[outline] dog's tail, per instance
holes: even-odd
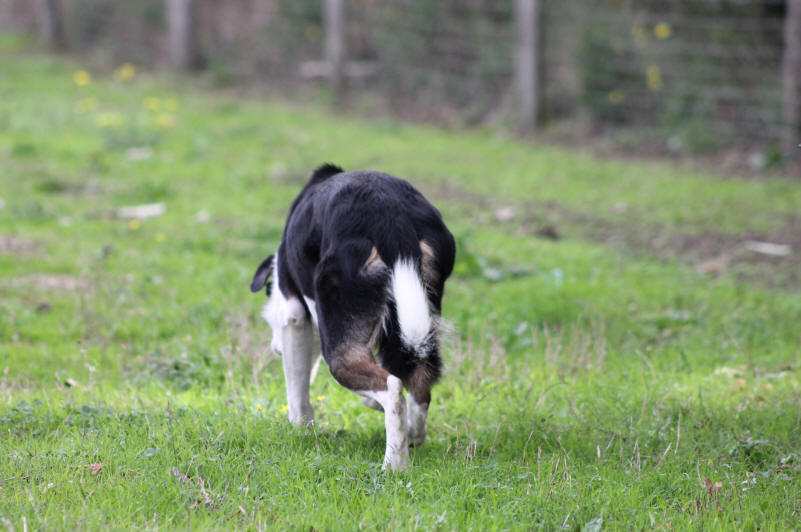
[[[398,258],[392,270],[391,279],[391,291],[396,310],[401,340],[405,346],[421,358],[428,356],[428,347],[436,327],[436,321],[432,316],[427,297],[427,293],[418,269],[413,259]]]

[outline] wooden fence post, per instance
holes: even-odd
[[[67,48],[67,42],[63,20],[63,12],[60,0],[38,0],[38,12],[40,31],[43,41],[51,50],[58,51],[65,51]]]
[[[346,80],[344,71],[346,58],[345,39],[345,9],[344,0],[324,0],[324,28],[325,34],[324,47],[324,56],[330,70],[330,83],[335,101],[341,102],[345,95],[345,86]]]
[[[172,67],[181,70],[187,70],[197,67],[199,56],[197,50],[195,22],[196,24],[195,12],[196,4],[194,0],[166,0],[168,26],[169,34],[169,60]]]
[[[781,141],[783,153],[788,160],[801,159],[801,149],[799,145],[801,141],[801,0],[787,0],[787,5],[784,29],[784,52],[782,68],[782,128]]]
[[[533,132],[537,130],[540,107],[541,86],[539,57],[540,53],[540,30],[539,26],[540,12],[540,0],[515,0],[515,13],[517,32],[517,42],[515,64],[515,81],[517,97],[517,104],[519,113],[518,126],[523,133]]]

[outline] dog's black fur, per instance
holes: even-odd
[[[453,269],[455,253],[454,238],[445,225],[439,212],[408,182],[380,172],[345,172],[337,166],[326,164],[317,169],[291,206],[276,260],[271,255],[259,265],[250,288],[255,292],[266,286],[268,297],[270,289],[269,279],[275,267],[278,273],[278,287],[286,299],[297,298],[304,302],[307,315],[311,315],[303,296],[315,302],[323,357],[337,380],[351,389],[362,385],[371,379],[340,378],[338,358],[346,355],[341,346],[380,327],[376,344],[378,357],[382,367],[408,385],[418,367],[426,375],[427,388],[440,377],[441,367],[436,330],[416,353],[402,341],[395,304],[388,286],[393,265],[400,260],[411,260],[421,276],[432,315],[439,318],[445,282]],[[385,267],[372,268],[366,264],[374,248]],[[427,245],[434,257],[424,257],[421,241]],[[420,390],[420,397],[428,403],[427,390]]]

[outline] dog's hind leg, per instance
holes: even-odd
[[[409,462],[406,407],[401,380],[392,375],[375,363],[369,348],[365,345],[350,346],[337,350],[329,364],[333,376],[341,384],[355,393],[380,405],[385,415],[386,446],[382,469],[389,469],[394,472],[407,469]]]
[[[431,388],[438,378],[439,374],[439,359],[437,354],[433,353],[427,360],[420,361],[418,365],[404,381],[406,387],[408,391],[406,408],[407,420],[407,431],[410,445],[420,445],[425,441],[427,431],[426,427],[428,410],[431,400]]]
[[[282,327],[283,352],[282,357],[286,386],[290,423],[297,425],[304,425],[312,423],[314,419],[314,414],[309,399],[310,379],[313,368],[314,337],[312,325],[301,302],[296,298],[290,298],[287,302],[287,323]]]

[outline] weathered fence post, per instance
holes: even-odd
[[[538,124],[541,91],[540,84],[540,30],[539,26],[540,12],[540,0],[515,0],[515,14],[517,30],[517,42],[515,66],[515,80],[519,117],[518,126],[523,133],[536,131]]]
[[[345,9],[344,0],[324,0],[324,25],[325,29],[324,54],[330,73],[330,82],[335,101],[340,102],[345,94],[345,86],[346,80],[344,71],[346,58],[345,39]]]
[[[784,30],[784,53],[782,69],[782,123],[783,121],[781,140],[783,153],[788,160],[793,160],[801,158],[801,149],[798,145],[801,141],[801,0],[787,0],[787,6]]]
[[[63,12],[60,0],[38,0],[38,12],[40,31],[43,41],[51,50],[58,51],[63,51],[67,49],[67,41],[63,21]]]
[[[198,60],[195,23],[196,22],[195,13],[196,4],[194,0],[166,0],[169,37],[169,62],[175,69],[188,70],[196,67]]]

